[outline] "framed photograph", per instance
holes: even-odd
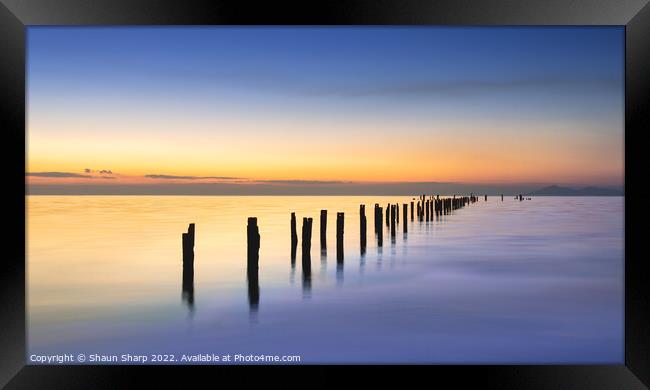
[[[449,381],[476,388],[646,389],[650,382],[649,300],[647,259],[642,249],[644,212],[637,174],[648,124],[650,9],[646,1],[511,2],[507,1],[328,2],[293,5],[278,3],[115,1],[2,1],[0,5],[1,89],[6,171],[7,253],[2,271],[0,384],[9,388],[113,388],[185,386],[194,380],[281,381],[301,373],[311,380],[337,378],[343,369],[365,387],[376,383],[404,385],[403,379]]]

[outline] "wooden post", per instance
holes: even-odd
[[[187,301],[188,306],[192,311],[194,300],[194,269],[193,265],[194,259],[194,223],[191,223],[188,228],[188,233],[182,233],[182,259],[183,263],[182,280],[182,299]]]
[[[249,217],[247,227],[247,272],[248,290],[249,304],[251,311],[257,311],[259,300],[259,284],[258,273],[260,238],[259,230],[256,217]]]
[[[381,222],[382,218],[380,214],[380,209],[379,204],[376,203],[374,207],[374,231],[376,235],[381,227]]]
[[[413,221],[414,221],[414,201],[411,201],[410,204],[410,209],[411,211],[410,216],[410,220]]]
[[[501,195],[501,201],[505,200],[504,199],[504,195],[502,193]]]
[[[302,259],[303,273],[306,269],[311,273],[311,262],[310,251],[311,247],[312,225],[312,218],[307,218],[303,218],[302,231],[302,241],[301,245],[302,249]]]
[[[429,200],[426,200],[425,211],[426,221],[429,221],[429,216],[430,218],[429,211]]]
[[[487,194],[485,194],[485,201],[487,201]]]
[[[296,228],[296,219],[295,212],[292,212],[291,215],[291,263],[293,264],[295,263],[297,247],[298,240]]]
[[[326,239],[327,217],[327,210],[321,210],[320,213],[320,244],[322,249],[327,247],[326,246]]]
[[[366,229],[367,231],[366,224],[365,205],[360,205],[360,244],[361,254],[364,254],[366,250]]]
[[[336,234],[337,242],[337,262],[342,262],[344,257],[343,248],[344,226],[344,212],[337,212],[337,230]]]
[[[248,268],[256,271],[258,267],[259,258],[260,238],[259,230],[256,217],[249,217],[247,227],[247,252]]]
[[[193,263],[194,257],[194,231],[193,226],[195,225],[191,223],[187,233],[182,233],[182,249],[183,261],[184,265],[187,262]]]
[[[303,290],[308,291],[311,289],[311,256],[310,251],[311,247],[312,225],[312,218],[303,218],[302,231],[302,240],[301,244],[302,250],[302,263],[303,285]]]
[[[194,247],[195,243],[195,225],[194,223],[190,223],[188,227],[188,234],[190,238],[192,248]]]
[[[404,202],[403,207],[403,216],[404,214],[403,223],[403,232],[406,233],[407,233],[407,219],[406,217],[408,208],[408,204]]]
[[[390,211],[388,210],[391,210],[390,204],[387,204],[386,211],[386,226],[389,226],[389,222],[391,221],[389,219],[390,215]]]
[[[396,223],[400,224],[399,223],[399,204],[397,204],[395,205],[396,209]]]
[[[378,228],[376,232],[377,234],[378,244],[377,242],[378,247],[382,247],[383,243],[383,234],[382,217],[383,219],[382,212],[382,208],[377,205],[377,210],[379,218],[378,221]]]

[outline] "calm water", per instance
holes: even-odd
[[[402,234],[403,212],[393,241],[384,222],[383,247],[378,248],[374,233],[373,204],[410,203],[410,197],[313,197],[31,196],[27,197],[28,354],[72,353],[97,354],[237,354],[300,355],[303,363],[622,363],[623,357],[623,261],[624,234],[622,197],[586,198],[537,197],[527,202],[489,197],[433,222],[408,222],[408,234]],[[250,308],[246,270],[246,217],[257,216],[261,237],[258,308]],[[303,281],[299,244],[295,267],[290,260],[290,211],[296,211],[299,236],[303,216],[314,217],[311,256],[311,284]],[[190,222],[196,223],[193,304],[182,298],[182,263],[181,236]],[[336,264],[336,211],[345,212],[344,264]],[[359,204],[366,204],[369,237],[365,256],[359,254]],[[328,209],[327,251],[321,251],[319,240],[319,209]]]

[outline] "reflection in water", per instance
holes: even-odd
[[[377,262],[377,269],[380,270],[381,270],[382,266],[383,254],[383,247],[379,246],[377,248],[377,258],[376,256]]]
[[[291,267],[290,281],[292,285],[293,284],[295,279],[296,257],[297,247],[297,239],[295,242],[292,237],[290,261]]]
[[[322,247],[320,253],[321,264],[320,271],[320,276],[323,280],[326,276],[327,268],[327,249],[326,247]]]
[[[344,266],[343,261],[337,261],[336,275],[337,283],[338,285],[342,284],[343,280],[343,276]]]
[[[260,293],[259,286],[258,269],[249,267],[247,271],[248,293],[250,311],[253,313],[258,311],[259,304]]]
[[[360,249],[359,204],[373,199],[348,198],[208,197],[183,198],[161,197],[37,197],[29,202],[30,264],[30,347],[34,353],[51,353],[62,346],[89,351],[99,346],[112,354],[127,346],[148,354],[150,348],[181,347],[195,354],[207,347],[263,353],[287,350],[310,356],[319,364],[342,352],[344,362],[390,361],[395,356],[410,356],[409,361],[431,363],[429,345],[441,345],[441,354],[461,352],[477,361],[490,354],[496,342],[505,349],[495,359],[522,355],[522,350],[511,345],[541,338],[539,345],[567,339],[562,332],[589,333],[593,341],[616,339],[615,331],[622,329],[621,310],[614,304],[622,301],[623,199],[536,199],[534,208],[525,208],[531,201],[484,202],[428,222],[409,222],[408,235],[395,248],[377,247],[377,238],[369,238],[366,255],[358,258]],[[294,286],[287,285],[286,243],[290,228],[286,222],[289,207],[299,215],[317,215],[322,207],[348,214],[344,246],[347,269],[339,267],[334,256],[334,224],[330,224],[327,280],[323,282],[309,270],[309,256],[305,256],[302,279],[297,268],[297,245],[290,248]],[[247,214],[257,215],[264,241],[264,269],[243,270],[246,247],[245,223]],[[178,231],[187,226],[188,216],[196,216],[199,249],[183,252],[182,301],[178,301]],[[264,318],[253,330],[245,326],[261,316],[260,283],[267,285]],[[193,261],[197,254],[200,261],[196,276],[203,311],[196,310]],[[535,319],[521,326],[520,315],[531,315],[526,300],[536,302]],[[393,337],[394,356],[375,346]],[[74,273],[54,274],[54,267],[77,267]],[[312,299],[301,300],[302,291],[317,292]],[[573,360],[572,350],[562,345],[562,355]],[[125,286],[137,286],[127,294],[115,294]],[[112,251],[105,250],[110,242],[122,242]],[[162,304],[160,312],[140,310]],[[89,322],[72,321],[81,312]],[[344,284],[338,288],[336,278],[343,272]],[[129,330],[134,325],[143,331],[137,336]],[[585,346],[581,341],[571,347],[578,351]],[[583,259],[598,259],[598,268]],[[152,270],[136,276],[132,270]],[[499,342],[514,336],[513,344]],[[567,315],[577,322],[568,327]],[[112,327],[110,333],[93,331]],[[496,326],[481,327],[482,320]],[[467,322],[467,312],[477,321]],[[420,354],[411,354],[418,345]],[[576,299],[561,299],[572,294]]]
[[[309,252],[308,254],[303,253],[302,264],[303,285],[303,289],[304,297],[309,297],[311,289],[311,260]]]
[[[188,306],[188,307],[192,313],[194,309],[194,271],[193,262],[187,262],[183,261],[182,284],[182,299]]]

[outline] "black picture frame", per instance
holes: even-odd
[[[642,133],[649,128],[650,46],[650,6],[646,0],[575,0],[569,1],[457,0],[437,1],[413,0],[389,2],[376,0],[287,2],[212,1],[99,0],[0,0],[0,110],[2,121],[4,191],[5,239],[0,288],[0,385],[9,388],[113,388],[150,387],[153,381],[164,384],[184,384],[198,377],[210,385],[224,384],[225,378],[234,379],[235,386],[244,386],[255,380],[266,381],[269,375],[280,385],[291,382],[303,387],[318,382],[369,384],[378,379],[383,385],[403,385],[415,375],[426,384],[453,383],[460,386],[470,384],[478,388],[593,389],[642,389],[650,385],[650,294],[647,261],[642,244],[647,228],[643,228],[645,213],[641,191],[643,179],[636,176],[643,168],[642,152],[648,149]],[[25,366],[26,347],[25,278],[25,198],[22,192],[25,184],[25,33],[28,25],[198,25],[202,24],[273,25],[409,24],[470,25],[624,25],[626,33],[625,132],[625,365],[608,365],[418,366],[394,371],[392,367],[383,367],[373,373],[360,366],[223,367],[113,366]],[[313,375],[310,379],[294,379],[297,372]],[[344,381],[337,371],[342,369],[352,376]],[[247,370],[261,371],[252,376]]]

